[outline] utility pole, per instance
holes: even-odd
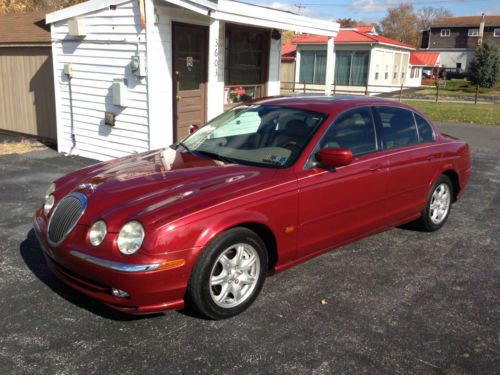
[[[300,14],[302,10],[306,8],[306,6],[301,3],[297,3],[299,4],[294,4],[294,6],[295,6],[297,10],[296,11],[297,14]]]

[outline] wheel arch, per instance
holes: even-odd
[[[460,191],[460,185],[459,176],[457,172],[453,169],[447,169],[441,173],[444,175],[451,179],[453,190],[453,202],[455,202]]]
[[[277,263],[278,261],[278,240],[268,220],[262,214],[246,212],[245,213],[231,218],[226,218],[221,221],[216,220],[212,222],[210,226],[206,228],[196,241],[196,247],[205,248],[212,240],[224,232],[231,229],[239,227],[243,227],[253,231],[262,239],[265,244],[268,255],[268,271],[272,271]]]

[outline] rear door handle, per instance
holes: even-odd
[[[383,167],[383,165],[381,164],[375,164],[369,167],[369,171],[374,172],[381,170]]]
[[[432,154],[427,156],[427,160],[430,161],[433,159],[437,158],[439,156],[436,154]]]

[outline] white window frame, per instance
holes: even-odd
[[[471,37],[479,37],[479,29],[477,28],[470,28],[472,29],[468,29],[468,36]]]
[[[500,28],[495,28],[493,34],[494,37],[500,37]]]
[[[441,29],[440,32],[440,37],[450,37],[451,35],[451,30],[449,29]]]

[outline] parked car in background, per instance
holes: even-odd
[[[34,214],[34,229],[50,267],[65,283],[117,310],[137,314],[182,308],[186,303],[206,317],[220,319],[237,315],[250,306],[260,292],[267,275],[282,271],[308,259],[348,243],[398,225],[415,221],[426,231],[436,231],[445,224],[453,203],[463,195],[470,173],[469,147],[466,142],[440,133],[434,124],[413,108],[393,101],[366,97],[304,97],[268,98],[241,105],[219,116],[180,142],[168,148],[96,164],[58,179],[49,188],[43,205]]]
[[[439,78],[448,80],[453,79],[464,79],[467,77],[467,73],[463,70],[459,68],[451,68],[442,67],[439,71]]]
[[[422,77],[425,78],[436,78],[436,72],[433,72],[433,69],[429,68],[423,68],[422,73]]]

